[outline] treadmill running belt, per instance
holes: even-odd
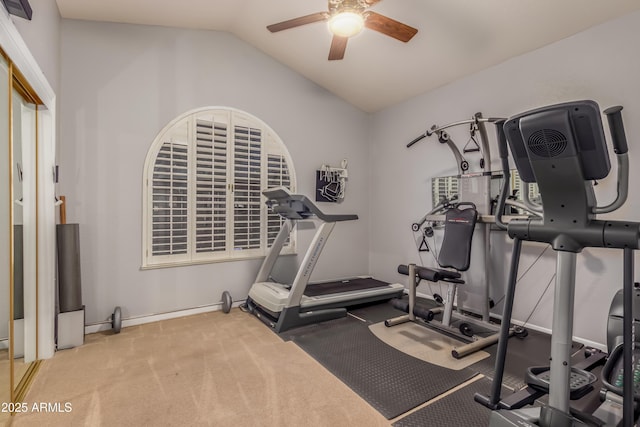
[[[314,284],[309,284],[306,288],[304,294],[305,296],[312,297],[331,294],[375,288],[385,287],[389,285],[389,283],[371,278],[354,278],[354,279]]]

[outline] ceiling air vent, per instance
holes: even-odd
[[[567,148],[567,139],[563,133],[553,129],[541,129],[531,134],[527,142],[530,152],[540,157],[552,158],[561,154]]]

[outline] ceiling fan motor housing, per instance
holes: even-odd
[[[369,6],[366,1],[360,0],[329,0],[329,10],[332,15],[339,13],[347,12],[362,13]]]

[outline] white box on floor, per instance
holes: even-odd
[[[60,350],[81,346],[84,342],[84,324],[85,318],[84,313],[84,309],[58,314],[58,321],[57,348]]]

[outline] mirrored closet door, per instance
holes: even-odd
[[[12,258],[11,254],[12,250],[10,234],[11,224],[11,209],[10,196],[11,182],[10,175],[9,114],[8,102],[0,102],[0,261],[1,265],[0,270],[0,402],[11,402],[11,377],[9,333],[11,311],[10,306],[10,285],[12,281]],[[4,58],[0,56],[0,100],[8,100],[9,94],[9,74],[7,62]],[[0,425],[9,414],[0,412]]]
[[[0,262],[3,266],[0,270],[0,355],[0,402],[20,402],[37,367],[37,218],[38,214],[37,197],[37,151],[38,107],[39,101],[24,78],[7,57],[0,52],[0,122]]]
[[[18,85],[20,81],[15,77],[11,97],[11,123],[13,154],[13,226],[14,240],[13,320],[13,348],[14,396],[20,392],[20,386],[30,370],[31,364],[37,359],[36,310],[36,244],[37,240],[36,171],[36,118],[37,110],[31,95],[22,87]]]

